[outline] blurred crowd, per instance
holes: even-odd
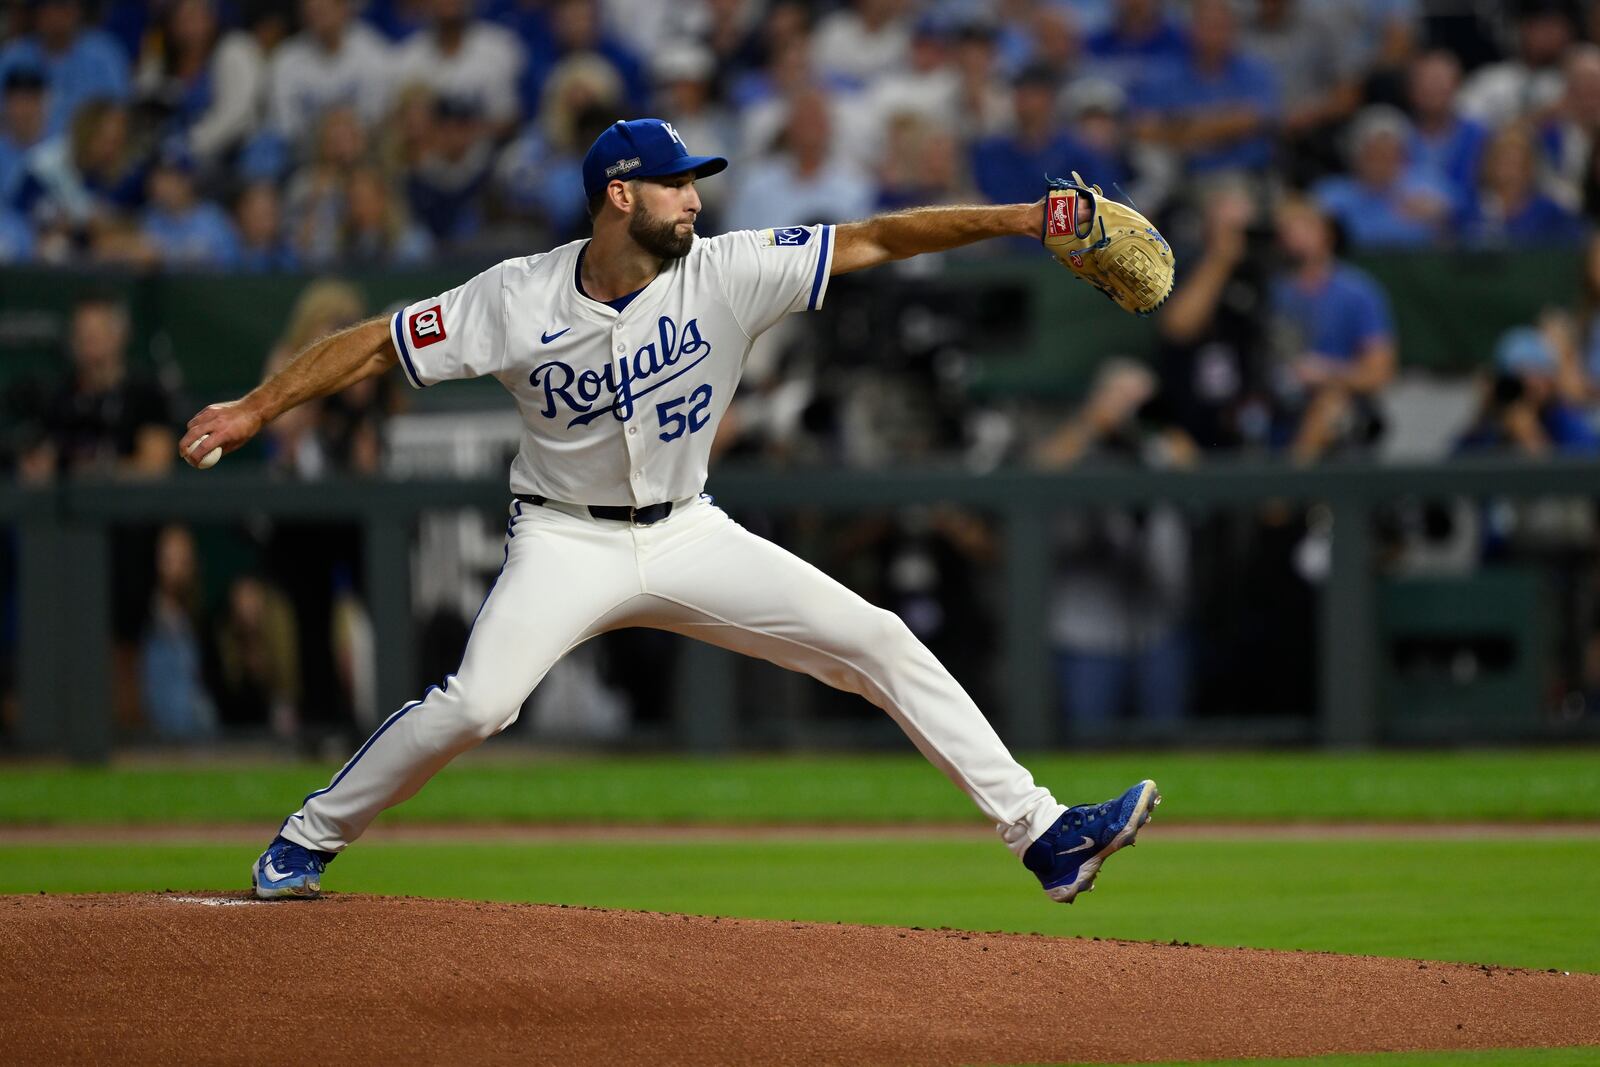
[[[1181,278],[1144,351],[1102,354],[1089,387],[1070,402],[975,397],[965,375],[983,303],[969,286],[957,299],[924,264],[837,281],[822,315],[784,323],[753,354],[716,446],[732,459],[867,466],[959,456],[972,471],[1017,461],[1052,470],[1093,462],[1185,467],[1239,452],[1301,463],[1368,454],[1412,420],[1442,421],[1428,455],[1600,453],[1600,184],[1600,4],[1443,5],[1423,0],[844,0],[831,4],[769,0],[165,0],[28,0],[0,14],[0,262],[146,269],[322,272],[523,254],[588,233],[579,162],[594,135],[620,117],[667,117],[695,152],[730,156],[730,172],[702,183],[703,232],[853,218],[917,204],[1037,200],[1044,176],[1076,171],[1159,220],[1177,250]],[[1163,506],[1073,512],[1057,522],[1050,628],[1066,723],[1091,741],[1131,715],[1158,736],[1204,708],[1265,715],[1314,705],[1315,591],[1327,575],[1328,515],[1281,506],[1200,518]],[[117,537],[118,695],[124,718],[181,738],[235,723],[298,737],[309,719],[346,725],[373,721],[370,635],[361,602],[359,531],[263,523],[219,590],[202,591],[196,532],[175,526]],[[59,380],[14,384],[0,422],[0,459],[24,482],[83,475],[160,476],[173,466],[176,429],[192,408],[160,366],[129,358],[128,312],[113,298],[90,294],[73,311]],[[1503,335],[1457,416],[1401,399],[1401,346],[1388,293],[1350,257],[1390,249],[1531,247],[1570,260],[1580,294]],[[981,517],[935,508],[865,518],[822,537],[824,564],[901,616],[981,699],[994,682],[998,536]],[[1549,521],[1528,508],[1476,505],[1384,515],[1383,562],[1398,571],[1459,541],[1457,573],[1530,545],[1563,568],[1561,691],[1600,695],[1600,528],[1590,501]],[[392,382],[374,382],[285,416],[269,429],[260,458],[287,479],[381,471],[385,421],[400,405]],[[375,312],[349,285],[310,284],[262,373],[319,335]],[[1043,253],[1022,238],[970,254]],[[459,646],[467,619],[429,646]],[[782,540],[798,527],[749,518]]]
[[[0,261],[262,271],[346,264],[409,264],[440,254],[524,251],[586,232],[579,161],[596,132],[622,116],[667,116],[696,152],[734,159],[728,179],[705,183],[705,232],[849,218],[913,203],[1035,200],[1044,175],[1078,171],[1158,217],[1203,176],[1241,175],[1267,191],[1301,190],[1339,221],[1356,247],[1573,242],[1600,209],[1600,16],[1563,0],[1455,6],[1415,0],[840,0],[128,0],[22,0],[0,12]]]
[[[204,532],[213,553],[227,561],[207,587],[200,532],[183,525],[116,527],[111,546],[112,690],[117,721],[126,731],[174,740],[205,740],[231,729],[312,743],[375,725],[372,630],[361,595],[361,532],[358,526],[260,516],[240,530]],[[57,375],[13,381],[0,414],[0,431],[16,482],[30,486],[77,478],[149,481],[166,477],[177,464],[177,440],[190,403],[177,383],[131,357],[131,323],[127,307],[113,293],[89,288],[75,301],[68,319],[63,367]],[[313,480],[336,473],[359,477],[379,474],[383,424],[396,408],[398,382],[380,377],[297,408],[271,423],[241,462],[257,461],[282,480]],[[311,341],[363,319],[369,314],[364,296],[350,284],[331,279],[311,283],[301,293],[276,344],[264,355],[262,375],[273,372]],[[0,606],[9,620],[17,609],[17,583],[7,580]],[[14,651],[14,626],[6,626],[2,644]],[[0,546],[0,557],[10,556],[9,537]]]

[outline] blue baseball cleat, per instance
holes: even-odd
[[[292,898],[316,898],[320,893],[320,875],[332,858],[331,854],[315,852],[278,835],[252,866],[251,879],[256,897],[265,900]]]
[[[1070,808],[1028,848],[1023,857],[1024,865],[1038,877],[1047,895],[1056,902],[1072,903],[1078,894],[1089,891],[1104,861],[1121,848],[1132,845],[1140,828],[1149,821],[1152,809],[1161,801],[1155,782],[1145,779],[1116,798],[1098,805],[1083,805]]]

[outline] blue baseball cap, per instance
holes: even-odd
[[[584,158],[583,175],[586,196],[591,197],[604,190],[610,181],[663,177],[692,171],[697,179],[725,170],[729,162],[723,157],[690,155],[682,140],[670,123],[655,117],[616,122],[597,137]]]

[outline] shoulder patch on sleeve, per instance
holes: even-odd
[[[417,311],[410,315],[408,321],[408,330],[413,347],[420,348],[440,342],[447,339],[441,306],[436,304],[431,307]]]
[[[759,232],[759,241],[763,246],[796,247],[804,246],[813,234],[809,228],[796,226],[776,229],[768,229]]]

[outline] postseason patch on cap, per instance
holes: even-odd
[[[608,179],[641,167],[641,157],[633,157],[625,160],[620,160],[605,168],[605,174]]]

